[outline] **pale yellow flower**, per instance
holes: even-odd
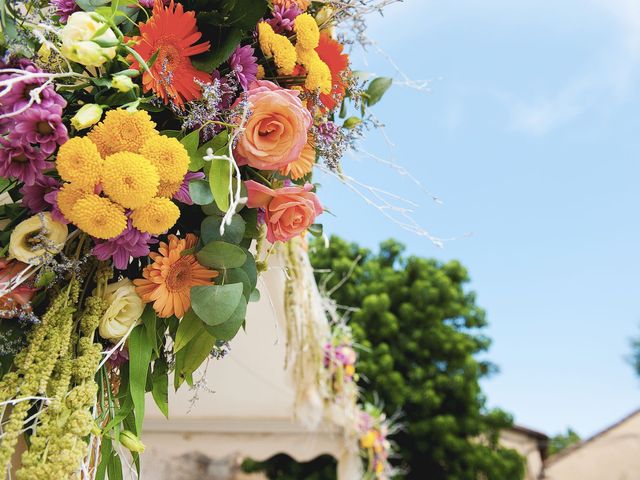
[[[126,278],[115,283],[107,285],[104,293],[102,296],[108,306],[99,323],[99,332],[101,337],[116,342],[120,340],[129,330],[133,325],[139,323],[144,309],[144,304],[136,292],[132,281]]]

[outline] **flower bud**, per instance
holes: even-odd
[[[143,453],[145,449],[145,445],[141,442],[139,438],[131,432],[126,430],[120,434],[119,439],[120,443],[129,450],[134,453]]]
[[[103,110],[101,106],[96,104],[86,104],[80,108],[76,114],[72,117],[71,122],[74,128],[80,130],[88,128],[100,121],[103,113]]]
[[[59,35],[62,42],[61,53],[69,60],[88,66],[100,66],[116,56],[116,47],[111,45],[116,45],[118,40],[114,32],[109,28],[105,28],[105,22],[98,17],[85,12],[76,12],[70,16],[65,26],[61,30]],[[96,32],[104,32],[99,35],[95,37]]]
[[[53,220],[50,212],[43,212],[29,218],[17,225],[11,235],[9,245],[9,256],[25,263],[36,265],[42,263],[48,256],[57,254],[61,251],[64,245],[68,234],[68,230],[67,226],[59,222]]]
[[[112,87],[117,90],[124,93],[129,91],[133,89],[135,85],[131,78],[125,75],[113,75],[111,82]]]

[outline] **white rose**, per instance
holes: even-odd
[[[144,304],[136,292],[132,281],[126,278],[115,283],[107,285],[103,297],[108,306],[99,323],[99,332],[101,337],[116,342],[120,340],[129,330],[135,324],[139,324],[144,308]]]

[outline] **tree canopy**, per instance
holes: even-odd
[[[319,238],[310,245],[309,253],[313,266],[318,270],[317,280],[339,305],[359,308],[349,320],[356,343],[361,346],[357,367],[362,379],[360,383],[366,401],[381,401],[388,415],[400,412],[404,430],[393,436],[398,446],[402,464],[407,467],[406,479],[434,480],[521,479],[524,474],[523,460],[515,451],[503,448],[498,443],[499,431],[512,425],[512,418],[504,411],[488,409],[478,380],[497,370],[492,364],[479,358],[490,347],[490,340],[481,332],[487,324],[484,311],[476,305],[476,295],[465,288],[469,280],[467,271],[457,260],[444,263],[431,259],[403,255],[404,246],[393,240],[384,241],[377,254],[333,236],[327,249]],[[302,475],[300,464],[295,466],[295,474],[286,475],[282,457],[273,461],[269,472],[279,472],[277,478],[313,478]]]

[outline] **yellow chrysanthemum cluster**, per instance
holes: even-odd
[[[178,140],[160,135],[148,114],[142,111],[110,110],[106,115],[104,121],[94,127],[86,137],[76,137],[71,139],[60,148],[56,161],[56,167],[64,183],[57,196],[58,206],[65,217],[79,228],[94,237],[102,239],[112,238],[122,233],[127,227],[126,209],[131,210],[131,218],[134,226],[140,230],[152,234],[161,234],[173,226],[179,218],[179,208],[170,200],[179,189],[188,170],[189,158],[187,151]]]
[[[286,36],[277,34],[269,24],[265,22],[258,23],[258,38],[261,50],[267,58],[272,58],[280,74],[289,75],[294,72],[296,64],[302,65],[308,73],[305,82],[305,88],[309,90],[327,94],[331,93],[332,87],[332,81],[331,72],[327,64],[322,61],[315,49],[318,47],[320,38],[319,28],[314,18],[310,14],[304,13],[296,17],[294,28],[296,35],[296,43],[295,47]]]
[[[322,61],[315,49],[318,47],[320,38],[319,28],[314,19],[311,15],[305,13],[296,17],[294,29],[297,36],[296,52],[299,63],[304,66],[307,71],[307,77],[305,82],[305,86],[308,90],[315,91],[319,91],[325,94],[331,93],[332,87],[332,79],[331,72],[327,64]]]

